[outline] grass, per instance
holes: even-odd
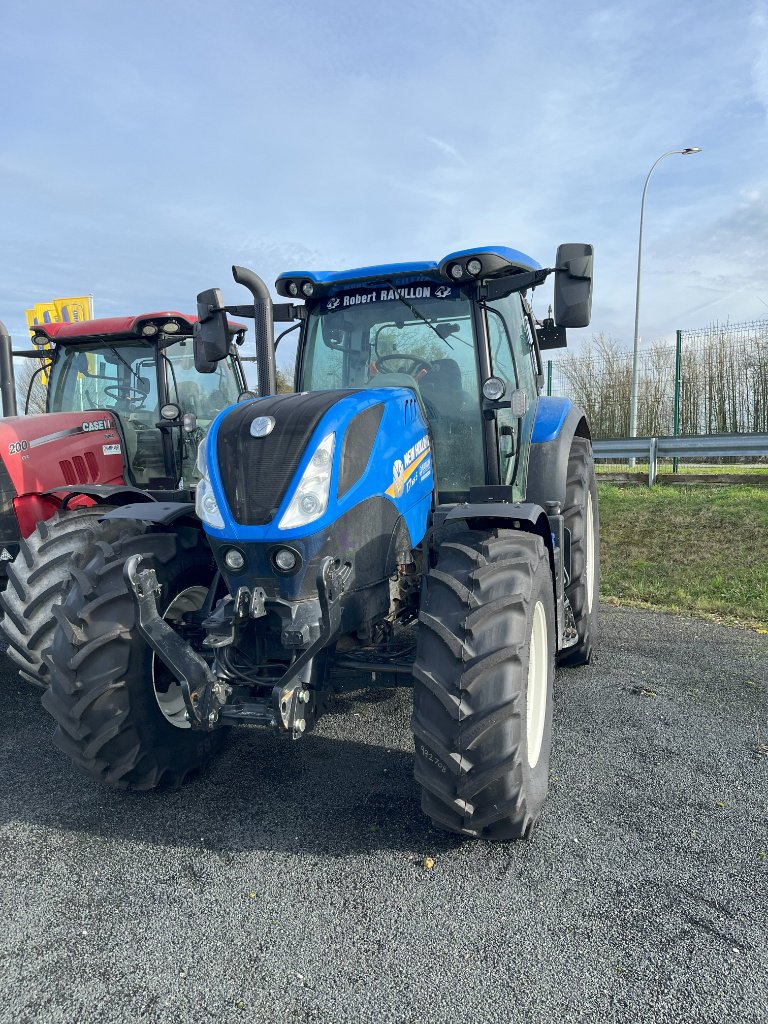
[[[768,630],[768,489],[748,486],[685,486],[653,488],[599,484],[602,552],[602,595],[605,600],[695,614]]]
[[[678,466],[678,475],[725,475],[730,474],[745,475],[768,476],[768,465],[743,465],[731,463],[720,465],[701,465],[691,464]],[[621,463],[596,463],[596,473],[639,473],[647,476],[649,465],[638,460],[636,468],[631,470],[627,462]],[[660,461],[658,465],[658,475],[672,474],[673,468],[671,462]]]

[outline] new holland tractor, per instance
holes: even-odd
[[[25,681],[45,688],[49,674],[40,652],[50,644],[55,624],[51,610],[69,580],[72,557],[85,546],[100,516],[112,506],[142,500],[190,498],[196,478],[197,447],[210,423],[222,409],[234,403],[247,386],[233,343],[212,374],[196,372],[192,334],[195,319],[172,311],[78,322],[45,324],[36,327],[32,350],[12,352],[10,337],[0,324],[0,354],[4,418],[0,419],[0,584],[4,584],[1,630],[8,645],[7,652]],[[47,373],[45,414],[17,416],[13,356],[31,358],[37,369],[30,379],[26,407],[37,376]],[[243,340],[245,325],[231,324],[231,342]]]
[[[565,329],[590,323],[593,247],[566,243],[549,269],[514,249],[493,246],[452,253],[439,261],[281,274],[275,288],[290,303],[273,305],[262,281],[250,271],[234,267],[235,278],[251,290],[254,305],[226,307],[217,288],[199,294],[196,342],[199,365],[214,368],[229,350],[228,312],[255,317],[259,396],[220,412],[199,449],[196,501],[129,504],[108,513],[77,562],[47,657],[52,679],[42,701],[56,723],[55,743],[84,771],[118,788],[176,787],[220,749],[229,725],[269,727],[295,740],[312,731],[333,694],[366,686],[412,686],[415,771],[424,810],[436,826],[465,835],[504,840],[524,837],[539,814],[548,791],[554,666],[587,664],[595,646],[599,569],[598,511],[589,428],[583,413],[567,399],[542,397],[541,349],[565,344]],[[276,395],[272,318],[296,317],[300,329],[294,394]],[[531,310],[530,294],[553,274],[555,317],[538,324]]]

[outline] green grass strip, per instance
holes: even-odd
[[[610,601],[655,607],[741,623],[762,630],[768,629],[768,489],[748,486],[711,487],[704,485],[649,488],[603,484],[599,485],[602,544],[602,597]]]

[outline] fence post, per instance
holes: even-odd
[[[682,330],[676,330],[676,339],[675,374],[674,399],[673,428],[673,436],[679,436],[680,432],[680,412],[681,390],[681,367],[682,345]],[[677,473],[679,468],[679,460],[676,456],[673,460],[673,473]]]
[[[648,482],[649,486],[655,486],[657,475],[657,450],[658,440],[655,436],[650,439],[649,456],[649,465]]]
[[[547,361],[547,389],[546,393],[548,397],[552,395],[552,361],[551,359]]]

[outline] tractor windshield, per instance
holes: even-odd
[[[48,388],[48,412],[102,410],[112,410],[119,418],[125,440],[126,460],[136,484],[143,486],[167,486],[168,472],[162,439],[156,427],[159,416],[159,401],[156,356],[156,347],[148,343],[116,341],[110,343],[62,346],[56,351]]]
[[[203,375],[195,373],[192,339],[182,338],[161,350],[161,363],[158,367],[158,345],[147,342],[120,340],[61,346],[55,353],[48,390],[48,412],[102,410],[111,410],[118,416],[125,440],[127,464],[135,483],[140,486],[166,489],[176,487],[182,480],[187,487],[194,482],[197,447],[212,420],[221,410],[237,401],[239,388],[231,357],[223,361],[214,373]],[[177,404],[182,413],[195,413],[197,428],[189,433],[176,427],[172,434],[158,428],[160,406],[168,401]]]
[[[485,480],[481,410],[471,302],[456,288],[431,282],[408,284],[392,282],[342,292],[310,304],[301,369],[300,390],[318,390],[362,387],[405,386],[416,388],[429,419],[436,450],[437,474],[441,492],[463,492]]]

